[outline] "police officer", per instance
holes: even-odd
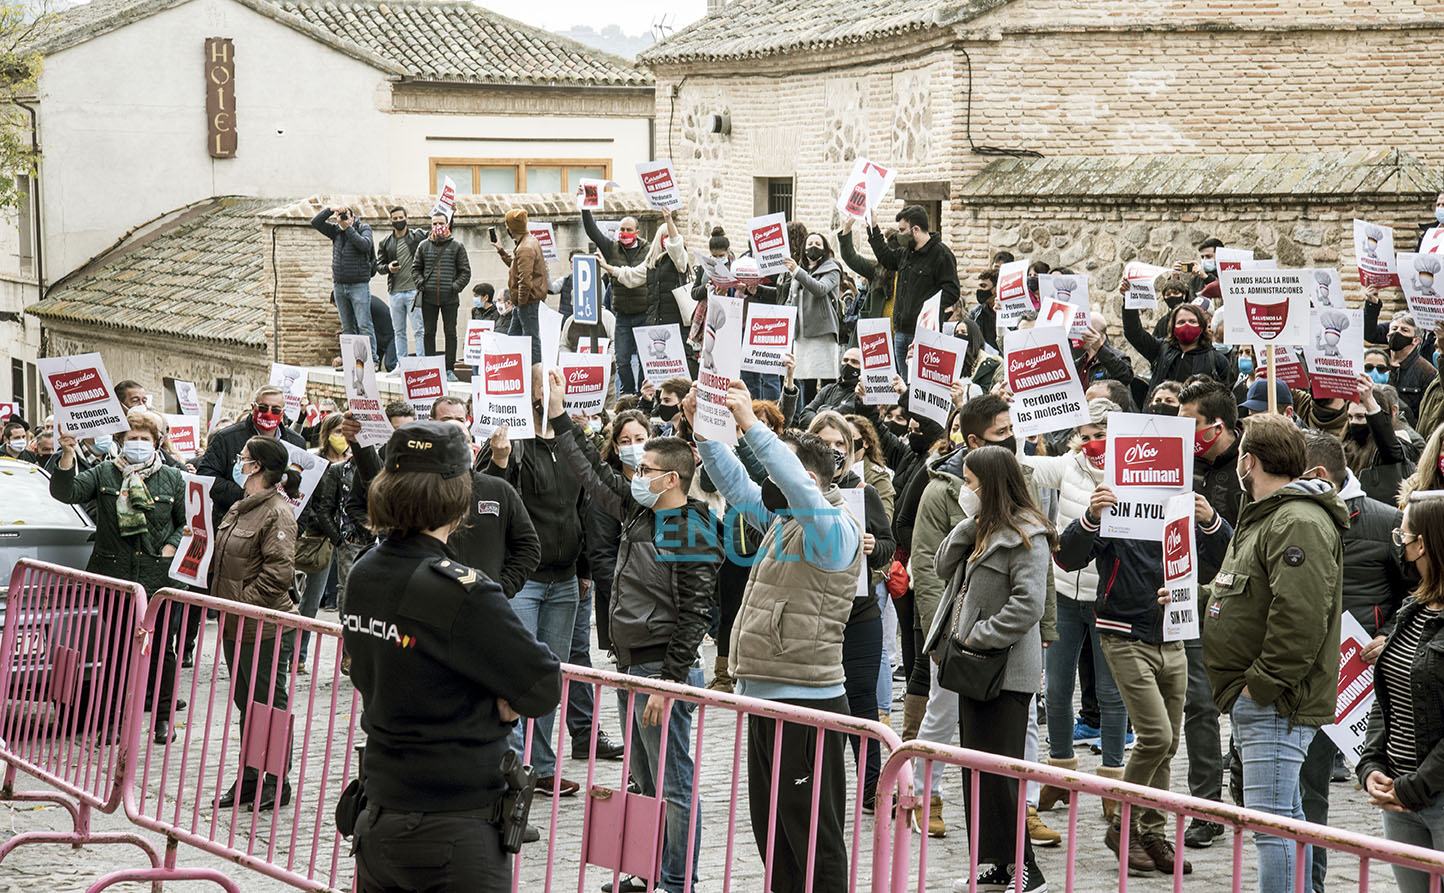
[[[368,737],[364,760],[367,807],[357,819],[354,832],[358,888],[363,893],[424,889],[436,891],[509,891],[512,871],[501,841],[502,801],[508,789],[500,767],[511,729],[520,716],[536,717],[555,710],[561,695],[560,661],[520,623],[496,581],[449,558],[444,544],[449,534],[466,518],[471,494],[471,452],[462,431],[447,422],[413,422],[398,429],[387,444],[385,466],[369,489],[369,522],[383,540],[356,563],[342,621],[352,680],[363,699],[362,726]]]

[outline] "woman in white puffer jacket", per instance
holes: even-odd
[[[1073,574],[1054,568],[1057,599],[1057,639],[1045,652],[1046,701],[1050,764],[1075,771],[1073,696],[1081,649],[1087,643],[1092,650],[1097,695],[1102,719],[1102,763],[1098,774],[1122,779],[1127,716],[1120,695],[1099,646],[1093,608],[1099,585],[1096,567],[1092,564]],[[1110,399],[1095,399],[1088,403],[1090,422],[1080,426],[1067,454],[1058,457],[1020,456],[1020,461],[1033,469],[1033,480],[1037,487],[1058,489],[1059,497],[1056,525],[1061,530],[1083,514],[1096,487],[1102,482],[1108,414],[1122,409]],[[1041,791],[1039,809],[1047,810],[1060,801],[1067,802],[1069,792],[1046,785]],[[1112,803],[1105,801],[1105,815]]]

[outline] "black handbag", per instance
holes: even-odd
[[[958,628],[961,618],[966,588],[965,583],[963,590],[957,594],[949,627],[937,649],[938,673],[939,684],[961,696],[978,701],[988,701],[997,697],[1001,691],[1012,646],[1003,649],[987,650],[965,647]]]

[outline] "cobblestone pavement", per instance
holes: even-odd
[[[139,867],[145,861],[133,847],[91,846],[76,850],[56,845],[21,846],[0,865],[0,893],[82,891],[99,876],[122,867]],[[704,737],[702,846],[700,857],[701,893],[723,891],[728,832],[728,807],[732,799],[734,722],[719,710],[709,713]],[[547,834],[552,800],[539,796],[533,804],[533,822],[544,828],[544,840],[525,851],[521,890],[547,890],[544,871],[548,845],[555,847],[552,890],[577,890],[583,797],[564,798],[559,804],[557,834]],[[947,891],[967,870],[966,834],[962,822],[962,785],[959,770],[946,769],[942,793],[948,833],[944,839],[928,841],[929,891]],[[1098,800],[1086,797],[1079,811],[1079,850],[1074,885],[1076,891],[1117,890],[1117,862],[1101,841],[1105,829]],[[738,781],[739,813],[736,826],[730,890],[753,893],[762,887],[760,862],[746,816],[745,777]],[[1230,890],[1231,834],[1206,850],[1185,850],[1195,869],[1185,880],[1185,890],[1207,893]],[[1350,781],[1331,786],[1331,823],[1337,827],[1365,833],[1380,834],[1381,818]],[[58,807],[0,804],[0,838],[31,830],[69,830],[67,814]],[[279,891],[293,888],[230,865],[223,860],[182,846],[179,864],[225,870],[246,891]],[[849,856],[857,862],[860,887],[866,890],[872,818],[863,814],[861,829],[848,824]],[[1358,890],[1358,861],[1350,857],[1335,857],[1330,863],[1329,890]],[[1038,849],[1038,860],[1054,891],[1064,890],[1065,848]],[[604,693],[600,706],[602,728],[617,741],[621,739],[614,698]],[[595,784],[616,788],[621,780],[621,763],[599,763]],[[93,828],[104,831],[135,830],[121,815],[95,815]],[[1129,889],[1164,891],[1172,886],[1162,875],[1152,878],[1129,878]],[[201,673],[202,688],[210,674],[210,655],[202,654],[195,670],[182,670],[181,691],[189,690],[191,673]],[[588,867],[584,889],[592,892],[611,877],[611,871]],[[585,766],[571,759],[564,753],[563,775],[585,783]],[[1395,891],[1392,875],[1373,869],[1370,890]],[[1181,752],[1174,764],[1174,791],[1185,791],[1186,755]],[[1253,847],[1245,842],[1245,890],[1253,889]],[[1067,808],[1062,806],[1044,818],[1058,830],[1066,830]],[[1080,770],[1093,771],[1100,759],[1084,748],[1079,748]],[[172,891],[215,890],[209,883],[186,882],[166,885]],[[301,685],[330,689],[330,680],[307,675]],[[44,788],[21,774],[17,785],[22,791]],[[592,655],[597,667],[612,668],[604,654]],[[349,703],[349,682],[343,684],[339,704]],[[146,885],[126,884],[111,889],[145,891]],[[913,835],[913,865],[917,863],[920,837]],[[901,727],[900,703],[892,715],[893,727]],[[705,665],[712,666],[713,649],[707,643]],[[164,842],[159,835],[147,834],[161,850]],[[856,849],[850,844],[856,831],[862,844]],[[319,757],[320,745],[317,741],[311,751]],[[332,692],[323,691],[327,705]]]

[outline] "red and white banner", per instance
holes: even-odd
[[[1219,247],[1214,250],[1220,279],[1223,271],[1240,271],[1248,268],[1248,263],[1254,261],[1254,253],[1252,249],[1243,249]]]
[[[190,532],[183,536],[169,569],[169,575],[172,579],[202,588],[206,588],[214,545],[214,535],[211,529],[212,509],[210,491],[215,482],[215,477],[195,475],[183,472],[186,526],[190,528]]]
[[[481,371],[472,378],[474,424],[473,431],[479,437],[488,437],[498,428],[506,424],[510,440],[535,438],[536,433],[531,402],[532,381],[530,372],[532,351],[530,336],[513,336],[490,333],[484,337]]]
[[[636,169],[645,194],[651,207],[661,210],[678,210],[681,206],[679,182],[670,159],[661,159],[637,164]]]
[[[385,415],[377,384],[370,339],[363,335],[341,335],[340,342],[342,365],[341,369],[349,411],[362,426],[356,442],[363,446],[382,446],[389,440],[393,429]]]
[[[699,367],[695,421],[695,431],[707,439],[735,445],[737,438],[735,419],[726,405],[726,397],[731,381],[740,377],[743,346],[743,300],[715,295],[709,299],[702,349],[699,355]]]
[[[1195,640],[1200,634],[1199,600],[1194,519],[1195,500],[1192,491],[1173,496],[1165,502],[1163,542],[1164,586],[1169,592],[1170,601],[1163,609],[1163,638],[1165,642]]]
[[[908,409],[911,414],[925,416],[944,426],[953,407],[951,392],[951,384],[959,379],[968,344],[965,340],[942,334],[931,329],[918,328],[915,333],[912,355],[909,364],[908,389]]]
[[[885,168],[864,158],[858,158],[840,194],[837,206],[842,215],[859,219],[866,219],[869,213],[875,211],[896,177],[896,168]]]
[[[17,416],[19,412],[19,407],[18,403],[12,402],[0,402],[0,425],[8,421],[12,418]]]
[[[791,353],[795,336],[796,306],[752,304],[748,313],[742,347],[741,370],[765,374],[785,375],[784,357]]]
[[[545,262],[559,262],[559,256],[552,223],[546,222],[530,222],[528,226],[528,232],[537,239],[540,244]]]
[[[78,355],[37,359],[37,366],[52,404],[57,431],[72,434],[80,439],[130,430],[124,410],[114,393],[113,386],[98,352]]]
[[[1164,533],[1165,506],[1169,498],[1181,494],[1192,494],[1194,424],[1192,419],[1148,414],[1109,412],[1103,482],[1112,489],[1119,503],[1103,514],[1100,536],[1116,538],[1161,541]]]
[[[481,365],[483,338],[486,333],[494,331],[495,327],[495,320],[479,320],[473,319],[468,321],[465,342],[463,348],[463,362],[474,367]]]
[[[173,451],[183,457],[191,457],[202,453],[200,434],[202,420],[197,416],[165,414],[164,418],[168,428],[167,439]]]
[[[1001,264],[998,273],[997,288],[999,321],[1009,329],[1015,329],[1023,314],[1036,308],[1027,289],[1027,272],[1031,264],[1030,258]]]
[[[604,356],[565,352],[561,354],[559,365],[565,384],[564,408],[567,413],[583,413],[590,416],[600,413],[604,406],[607,392],[610,360]]]
[[[418,420],[429,420],[434,400],[448,393],[445,371],[445,358],[440,356],[401,357],[398,369],[402,390],[402,399],[410,404]]]
[[[1123,299],[1123,309],[1155,309],[1159,295],[1155,286],[1159,277],[1171,274],[1175,271],[1166,267],[1149,264],[1139,261],[1132,261],[1125,265],[1123,277],[1128,284],[1128,290]]]
[[[1219,279],[1222,297],[1227,308],[1224,341],[1231,344],[1302,346],[1308,340],[1309,323],[1311,270],[1221,270]]]
[[[1357,765],[1363,751],[1369,715],[1376,696],[1374,675],[1376,666],[1364,662],[1361,655],[1372,639],[1354,616],[1345,610],[1341,615],[1340,653],[1338,687],[1334,724],[1322,725],[1321,729],[1339,749],[1350,769]]]
[[[1359,219],[1353,219],[1354,247],[1361,286],[1393,287],[1401,284],[1396,262],[1392,228]]]
[[[453,180],[449,177],[444,177],[441,190],[431,212],[431,217],[441,213],[449,221],[453,220],[456,194],[456,188]]]
[[[887,318],[864,318],[857,320],[857,331],[862,359],[861,379],[865,389],[864,403],[868,405],[890,405],[899,402],[892,384],[896,371],[890,323]]]
[[[614,188],[620,186],[617,182],[605,179],[581,178],[578,183],[577,196],[577,204],[578,210],[588,210],[597,211],[602,210],[605,192],[608,188]]]
[[[786,271],[785,260],[790,256],[787,232],[787,221],[784,213],[775,213],[752,218],[748,225],[749,241],[760,272],[764,276],[776,276]]]
[[[1431,331],[1444,320],[1444,268],[1444,255],[1432,254],[1401,253],[1397,256],[1399,282],[1404,292],[1408,308],[1420,332]]]
[[[1362,371],[1364,346],[1362,309],[1342,309],[1342,302],[1338,308],[1332,306],[1314,307],[1311,312],[1310,338],[1304,349],[1311,394],[1320,399],[1342,398],[1353,402],[1358,396],[1358,376]]]
[[[1055,326],[1009,331],[1005,337],[1005,366],[1008,386],[1014,396],[1009,408],[1016,435],[1021,438],[1085,424],[1089,418],[1083,389],[1074,365],[1066,329]]]

